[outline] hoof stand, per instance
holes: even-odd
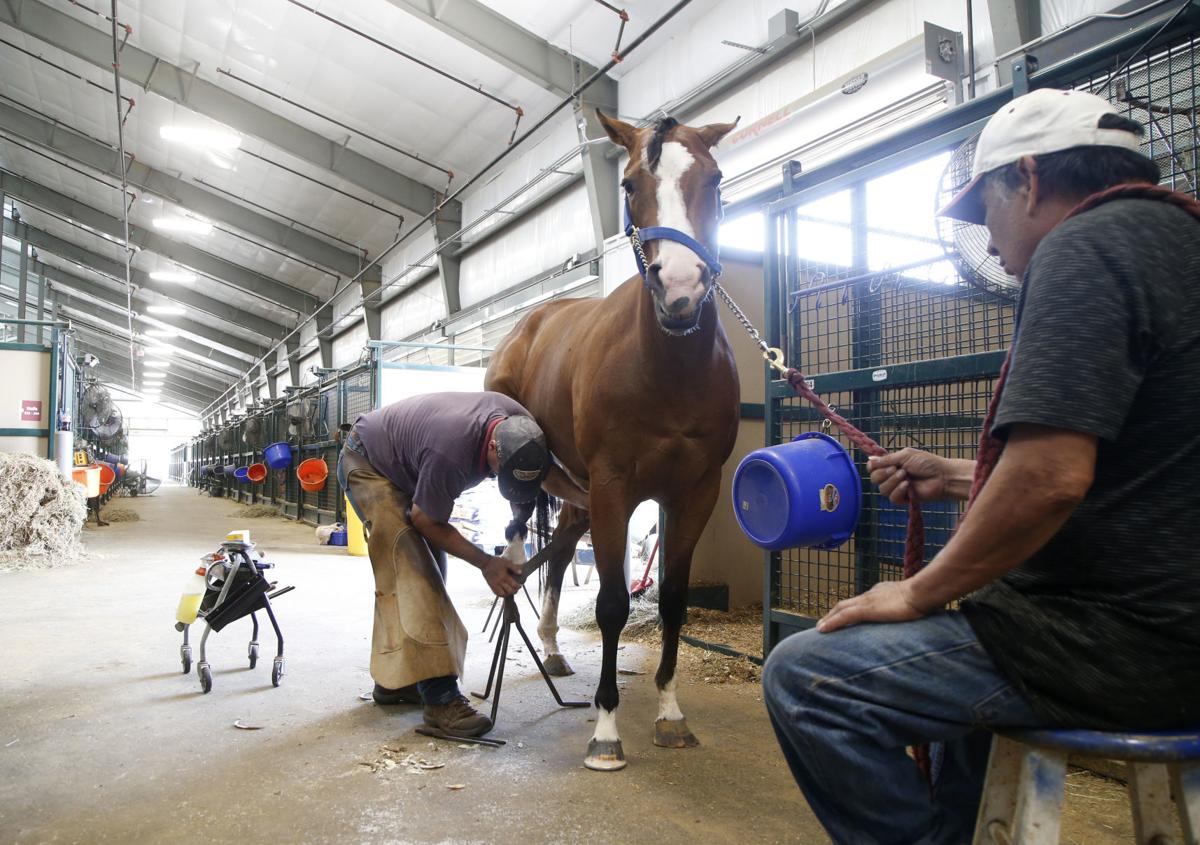
[[[543,661],[543,666],[548,674],[555,677],[565,677],[575,674],[573,669],[562,654],[548,654]]]
[[[672,748],[678,748],[695,747],[699,745],[699,741],[689,729],[685,719],[675,720],[660,719],[655,722],[655,731],[654,744],[659,747]]]
[[[586,768],[598,771],[615,771],[625,768],[627,764],[623,751],[621,741],[599,741],[593,738],[589,743],[584,763]]]

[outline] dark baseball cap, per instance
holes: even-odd
[[[511,416],[499,423],[493,431],[493,438],[496,442],[499,467],[497,474],[498,488],[505,499],[514,502],[529,502],[535,499],[550,466],[550,458],[542,429],[528,416]]]

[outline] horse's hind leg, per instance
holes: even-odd
[[[663,625],[661,661],[655,678],[659,693],[659,709],[655,725],[654,743],[660,747],[679,748],[695,746],[700,743],[689,729],[678,704],[676,692],[677,682],[676,676],[679,638],[687,606],[687,594],[692,557],[695,546],[710,516],[719,491],[720,476],[718,472],[693,489],[689,495],[666,506],[666,519],[663,543],[665,566],[663,582],[660,586],[659,607]]]
[[[544,665],[548,673],[554,676],[567,676],[575,673],[561,652],[557,641],[559,604],[564,573],[574,554],[575,546],[588,528],[587,513],[566,502],[562,507],[552,540],[556,542],[561,538],[565,538],[565,549],[547,563],[547,574],[541,614],[537,630],[543,646],[545,656]]]

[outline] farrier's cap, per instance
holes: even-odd
[[[498,488],[505,499],[514,502],[529,502],[534,500],[549,469],[550,460],[544,435],[540,428],[529,416],[509,416],[497,425],[493,432],[493,438],[496,442],[499,467],[497,474]]]
[[[1021,157],[1044,155],[1077,147],[1096,146],[1116,147],[1139,151],[1141,140],[1136,134],[1124,130],[1100,128],[1099,123],[1104,114],[1118,114],[1117,109],[1107,100],[1087,92],[1039,89],[1017,98],[993,115],[981,133],[975,150],[970,182],[937,214],[970,223],[984,224],[984,208],[981,197],[982,177],[991,171],[1018,161]]]

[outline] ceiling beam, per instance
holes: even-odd
[[[131,226],[129,242],[140,248],[172,260],[241,290],[298,313],[308,315],[319,303],[315,296],[188,244],[146,229]],[[123,224],[121,220],[75,199],[9,170],[0,170],[0,192],[9,198],[64,217],[117,240],[123,240]]]
[[[451,2],[436,2],[432,0],[387,0],[394,6],[434,27],[560,98],[570,96],[577,85],[596,72],[597,68],[548,43],[477,0],[455,0]],[[588,89],[588,97],[603,108],[615,109],[617,101],[617,82],[609,77],[602,77]]]
[[[122,349],[120,342],[109,340],[101,333],[76,326],[76,344],[87,348],[101,359],[101,367],[106,365],[116,372],[129,373],[128,360],[128,349]],[[222,392],[221,388],[187,375],[163,372],[163,383],[181,391],[185,391],[199,399],[209,401]],[[139,372],[137,384],[139,391],[144,385],[144,380],[147,374]]]
[[[238,353],[252,360],[262,356],[265,347],[252,342],[241,336],[236,336],[184,317],[169,315],[156,316],[148,318],[139,312],[155,304],[140,291],[135,291],[133,301],[135,309],[134,319],[151,320],[193,335],[200,338],[203,343]],[[80,293],[106,307],[123,314],[127,312],[127,299],[124,292],[115,290],[93,280],[76,275],[53,265],[39,261],[39,277],[53,284],[55,288]],[[238,361],[240,366],[246,365],[241,360],[230,356],[229,360]],[[11,264],[4,263],[8,270],[16,273]]]
[[[282,338],[289,330],[284,324],[258,316],[232,305],[199,293],[183,284],[154,281],[143,271],[131,268],[131,279],[136,287],[150,290],[218,318],[226,320],[244,330],[275,340]],[[110,259],[62,238],[5,218],[3,222],[3,233],[6,238],[27,239],[30,244],[68,261],[85,266],[101,274],[123,283],[125,271],[123,263]]]
[[[246,361],[219,351],[206,344],[200,343],[184,338],[164,339],[164,344],[182,353],[190,359],[185,363],[203,366],[207,363],[213,365],[225,380],[235,378],[249,365]],[[98,297],[93,300],[90,292],[84,293],[85,299],[74,296],[56,284],[54,289],[58,306],[69,308],[84,318],[90,317],[101,319],[95,312],[97,307],[96,300],[100,300],[100,307],[124,315],[124,306],[107,302]],[[121,327],[123,336],[128,337],[124,319],[112,324]],[[149,340],[138,337],[138,343],[145,343]]]
[[[214,347],[222,347],[256,360],[266,349],[239,336],[231,335],[185,317],[170,315],[155,315],[152,319],[174,329],[202,338],[201,342]],[[125,295],[90,280],[66,272],[56,267],[51,267],[42,274],[56,287],[77,291],[102,302],[123,313],[127,307],[127,300]],[[139,293],[135,293],[133,301],[135,309],[135,319],[142,318],[146,308],[153,304]],[[241,361],[233,356],[228,356],[230,361]]]
[[[268,215],[257,212],[195,183],[153,168],[129,155],[127,180],[133,186],[182,206],[208,219],[225,223],[248,234],[280,247],[294,255],[345,275],[354,275],[362,264],[361,255],[337,247]],[[65,126],[4,102],[0,102],[0,127],[21,138],[115,179],[121,176],[120,153],[103,142],[88,137]]]
[[[409,210],[423,214],[435,208],[438,190],[389,168],[315,132],[232,93],[197,75],[196,68],[187,71],[127,42],[120,54],[120,76],[149,91],[222,123],[242,133],[253,136]],[[23,0],[17,3],[0,3],[0,21],[111,73],[113,66],[112,35],[37,0]]]
[[[204,406],[204,400],[193,393],[177,386],[164,384],[160,395],[170,403],[194,413],[198,413]],[[107,365],[102,362],[96,369],[97,378],[101,381],[110,383],[122,389],[135,393],[141,392],[131,384],[127,371]],[[116,399],[118,406],[122,400]]]
[[[80,312],[77,303],[65,303],[59,299],[59,309],[74,327],[109,337],[124,350],[123,354],[127,359],[129,338],[127,329],[121,324],[105,323],[86,311]],[[218,367],[210,360],[187,360],[188,368],[178,367],[177,374],[181,377],[213,388],[222,389],[237,381],[237,376]],[[145,345],[139,340],[135,340],[136,344],[144,349]],[[182,364],[184,361],[175,361],[174,364]]]

